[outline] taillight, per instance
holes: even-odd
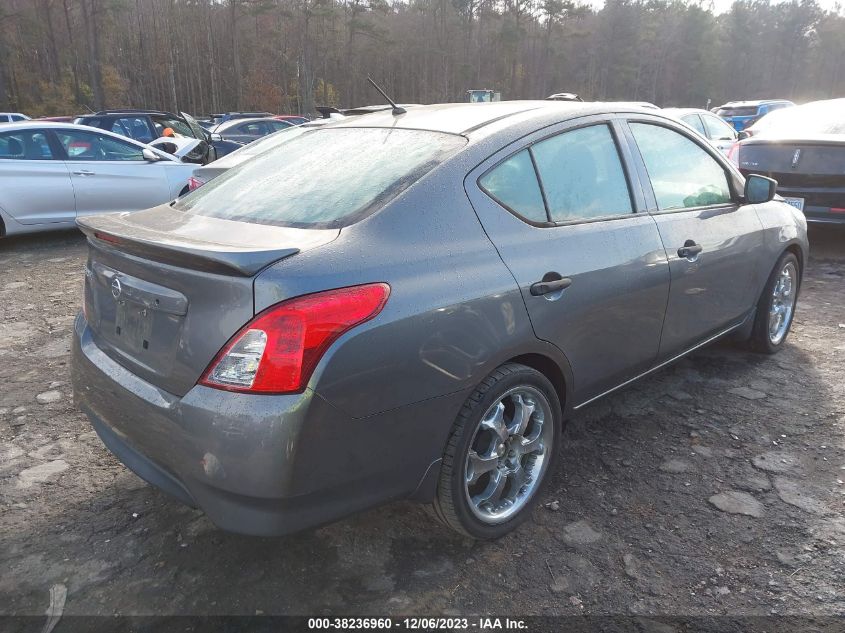
[[[731,147],[728,152],[727,157],[734,165],[739,166],[739,156],[740,146],[739,142],[735,142]]]
[[[188,178],[187,186],[189,191],[193,191],[197,189],[206,183],[206,181],[202,179],[195,176],[192,176]]]
[[[382,310],[389,296],[390,288],[385,282],[330,290],[284,301],[262,312],[240,330],[218,354],[198,382],[209,387],[233,391],[255,393],[295,393],[304,390],[315,367],[329,346],[348,330],[373,318]]]
[[[121,244],[122,242],[118,237],[108,234],[99,232],[95,232],[94,237],[99,240],[114,244]]]

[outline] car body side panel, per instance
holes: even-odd
[[[0,208],[0,222],[2,222],[2,226],[0,226],[0,237],[15,235],[20,234],[60,230],[65,229],[72,229],[76,227],[75,218],[62,222],[53,222],[49,223],[24,225],[18,222],[2,208]]]
[[[77,161],[69,160],[66,164],[71,173],[77,201],[77,214],[81,216],[106,212],[139,210],[153,207],[170,199],[170,188],[163,165],[138,161]]]
[[[383,311],[375,319],[352,330],[332,346],[320,362],[309,385],[338,408],[356,418],[454,392],[477,384],[502,361],[537,346],[516,284],[481,227],[462,189],[463,166],[436,171],[425,178],[426,186],[414,186],[384,210],[342,231],[337,241],[279,262],[260,275],[255,282],[256,312],[290,297],[325,289],[374,282],[388,282],[392,292]],[[436,421],[443,428],[450,427],[454,419]]]
[[[62,160],[3,160],[0,164],[0,207],[20,224],[29,225],[52,223],[72,222],[76,215],[74,192],[70,173]]]
[[[76,320],[73,353],[75,403],[87,414],[106,445],[136,473],[184,502],[200,506],[219,527],[249,534],[280,534],[322,523],[388,500],[412,496],[430,467],[441,455],[454,411],[462,405],[467,393],[459,392],[361,419],[353,419],[310,390],[300,394],[271,396],[238,394],[236,409],[230,393],[198,386],[180,398],[146,382],[105,355],[94,342],[82,315]]]
[[[172,200],[178,197],[187,185],[189,179],[196,168],[193,164],[170,162],[164,164],[163,160],[161,166],[164,170],[164,174],[166,178],[169,194],[167,200]]]
[[[673,356],[696,343],[742,321],[757,302],[755,290],[760,284],[760,272],[758,262],[764,259],[765,252],[760,224],[753,205],[742,205],[737,207],[689,210],[655,215],[666,249],[672,276],[672,289],[667,309],[660,350],[661,359]],[[691,262],[676,253],[690,239],[704,248],[697,260]]]
[[[665,248],[671,274],[671,289],[661,338],[659,360],[664,361],[731,327],[742,323],[756,304],[760,273],[759,261],[765,254],[762,230],[754,205],[741,204],[740,197],[744,182],[736,170],[714,146],[701,142],[678,126],[647,117],[638,116],[628,119],[634,123],[655,123],[681,134],[707,152],[724,170],[735,201],[727,205],[660,211],[649,181],[649,175],[630,129],[625,134],[642,181],[649,210],[655,219]],[[678,255],[678,249],[689,242],[702,246],[701,254],[692,261]]]
[[[754,206],[763,230],[764,255],[758,258],[758,285],[755,296],[759,297],[778,257],[788,248],[799,249],[802,267],[806,265],[809,255],[809,243],[807,235],[807,221],[803,214],[793,207],[779,200],[774,200],[767,203]]]
[[[593,397],[650,368],[656,359],[669,289],[669,273],[662,243],[653,219],[646,213],[633,213],[619,218],[550,227],[532,226],[513,215],[480,190],[476,181],[485,171],[510,154],[548,134],[566,131],[567,126],[557,126],[511,145],[484,162],[466,178],[465,187],[482,224],[518,283],[537,336],[559,348],[570,363],[574,374],[574,406]],[[573,281],[559,296],[531,296],[530,286],[552,271]],[[631,184],[633,198],[640,204],[641,190],[634,174]],[[579,121],[583,123],[607,123],[605,118]]]

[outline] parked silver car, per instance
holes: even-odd
[[[92,214],[145,209],[174,199],[185,189],[194,167],[163,151],[104,130],[78,125],[40,121],[3,124],[0,128],[0,236],[73,227],[76,218]]]
[[[808,251],[805,220],[795,208],[773,199],[775,182],[759,175],[744,179],[723,155],[688,127],[656,111],[619,104],[509,101],[486,104],[445,104],[351,118],[308,131],[228,171],[174,204],[135,213],[86,218],[78,222],[90,239],[83,313],[76,319],[72,359],[75,399],[107,447],[137,474],[186,503],[198,506],[224,529],[253,534],[278,534],[313,526],[389,500],[407,498],[432,503],[443,523],[473,538],[501,537],[529,515],[556,462],[563,420],[597,399],[721,337],[731,334],[759,352],[774,353],[785,345]]]
[[[728,155],[737,141],[738,135],[735,129],[721,118],[706,110],[691,108],[664,108],[663,112],[687,124],[706,138],[724,154]]]
[[[215,134],[219,134],[222,139],[242,143],[250,143],[263,137],[288,128],[293,127],[293,123],[273,118],[249,118],[245,119],[232,119],[219,124],[210,131]]]

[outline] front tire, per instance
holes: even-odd
[[[553,386],[543,374],[529,367],[514,363],[507,363],[498,368],[480,384],[468,398],[456,420],[444,454],[434,508],[436,516],[449,527],[465,535],[480,539],[496,539],[511,531],[528,517],[554,465],[559,449],[562,413],[559,399]]]
[[[759,353],[772,354],[777,353],[783,346],[789,333],[795,312],[801,277],[800,263],[792,252],[785,252],[779,259],[769,278],[758,302],[753,329],[747,345],[750,349]]]

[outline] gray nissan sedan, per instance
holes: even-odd
[[[620,103],[513,102],[422,106],[394,115],[389,110],[316,128],[242,164],[174,203],[139,212],[80,218],[89,246],[83,312],[74,324],[73,371],[75,398],[106,446],[136,474],[186,503],[200,508],[222,529],[255,535],[289,534],[395,498],[428,502],[446,525],[474,538],[497,538],[529,516],[555,466],[564,420],[589,403],[719,338],[730,334],[756,352],[775,353],[784,345],[793,317],[808,247],[803,215],[774,196],[776,182],[753,174],[746,181],[720,153],[687,127],[654,111]]]

